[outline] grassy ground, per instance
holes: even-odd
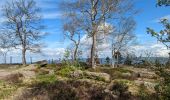
[[[19,66],[15,67],[7,66],[0,67],[0,70],[6,71],[7,75],[3,76],[4,80],[0,81],[0,99],[10,98],[10,100],[21,100],[25,97],[25,100],[31,99],[38,100],[46,100],[50,99],[61,98],[61,100],[69,99],[70,100],[79,100],[83,99],[86,100],[97,99],[101,100],[107,98],[116,98],[123,94],[125,96],[122,97],[131,96],[127,98],[143,98],[145,99],[152,95],[155,91],[154,92],[153,84],[157,83],[158,78],[154,73],[154,71],[149,70],[142,68],[136,68],[125,66],[127,67],[115,68],[101,67],[94,69],[81,70],[81,68],[71,67],[57,67],[54,65],[48,65],[47,67],[41,68],[35,65],[31,65],[26,67],[21,67]],[[110,81],[105,81],[105,78],[107,78],[109,77]],[[14,79],[19,81],[8,81]],[[23,74],[19,76],[17,73]],[[103,77],[107,75],[108,77]],[[68,97],[72,97],[71,99]]]

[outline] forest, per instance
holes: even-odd
[[[95,0],[2,0],[0,3],[0,100],[170,100],[170,17],[170,0]]]

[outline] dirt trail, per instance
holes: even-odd
[[[4,79],[4,78],[12,73],[11,71],[3,70],[0,69],[0,80]]]
[[[11,71],[11,68],[10,70],[6,69],[0,69],[0,80],[11,74],[15,73],[19,73],[24,74],[22,75],[26,78],[31,78],[35,76],[35,73],[31,70],[35,68],[35,66],[33,65],[29,65],[29,66],[17,69],[15,69]]]
[[[36,77],[34,76],[36,76],[34,71],[32,70],[35,69],[35,65],[29,65],[29,66],[16,69],[13,70],[9,69],[11,70],[4,69],[0,69],[0,80],[3,79],[5,79],[8,75],[16,73],[21,73],[23,76],[23,83],[28,83],[28,85],[30,81],[31,83],[31,79],[34,78]],[[25,89],[25,87],[19,87],[15,93],[14,93],[10,96],[3,100],[17,100],[15,98],[19,96],[21,93],[22,95],[22,93]]]

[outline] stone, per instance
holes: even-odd
[[[110,75],[106,73],[102,73],[90,72],[87,71],[83,73],[90,78],[95,79],[100,79],[98,80],[102,79],[107,82],[110,82],[111,80],[111,79]]]
[[[40,61],[34,63],[39,65],[39,67],[46,67],[48,63],[46,60],[43,60],[41,61]]]

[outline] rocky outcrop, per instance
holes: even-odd
[[[93,72],[85,71],[77,70],[73,72],[70,74],[71,79],[72,78],[85,78],[97,80],[101,81],[110,82],[111,79],[109,74],[105,73],[101,73]]]
[[[42,60],[42,61],[35,62],[34,64],[38,64],[40,68],[41,67],[46,67],[48,63],[46,60]]]

